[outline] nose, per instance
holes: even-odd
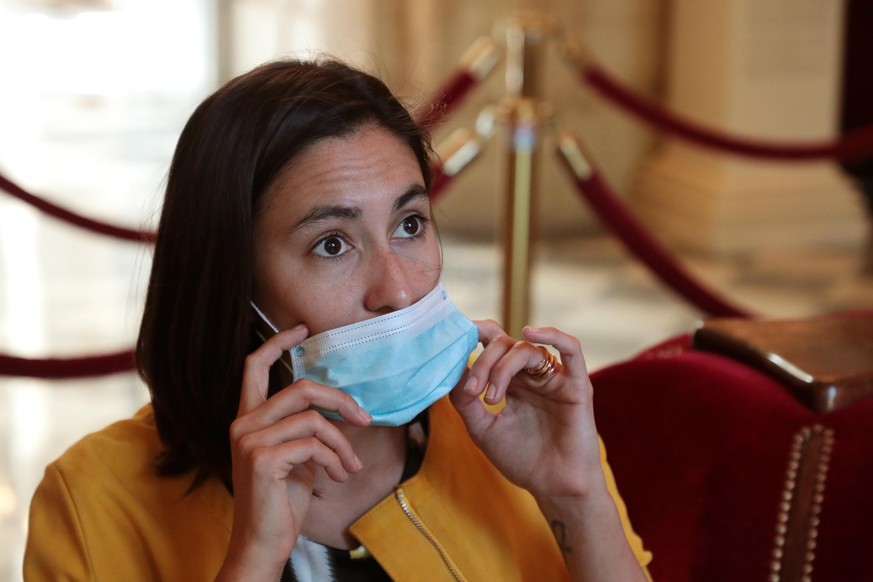
[[[407,307],[413,303],[415,299],[411,277],[414,275],[408,271],[409,266],[404,264],[404,260],[389,249],[375,256],[366,266],[367,285],[364,300],[364,307],[372,313],[381,314],[389,313]]]

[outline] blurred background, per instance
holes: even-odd
[[[558,41],[564,34],[582,42],[599,65],[630,89],[700,123],[728,133],[785,142],[826,141],[873,122],[871,80],[862,67],[870,56],[871,10],[859,2],[828,0],[683,0],[541,0],[537,2],[479,0],[0,0],[0,174],[46,199],[84,215],[131,228],[153,229],[159,212],[165,176],[177,137],[192,108],[224,81],[270,58],[326,53],[350,61],[379,75],[412,106],[420,105],[456,68],[461,57],[478,38],[489,35],[502,55],[506,19],[532,13],[555,26],[537,63],[549,116],[543,125],[544,150],[551,144],[552,129],[577,132],[608,182],[696,277],[757,314],[778,319],[873,307],[873,248],[870,241],[870,163],[845,164],[833,159],[796,163],[739,158],[671,140],[598,96],[560,56]],[[150,248],[74,229],[0,192],[0,353],[24,357],[74,357],[125,349],[133,344],[150,263]],[[660,285],[589,211],[553,157],[545,153],[538,182],[531,280],[531,322],[559,326],[581,338],[592,370],[616,362],[653,343],[690,330],[706,314]],[[147,401],[147,392],[132,372],[92,379],[49,381],[0,375],[0,580],[19,580],[29,500],[46,464],[84,434],[130,414]],[[445,281],[457,304],[473,318],[499,318],[507,161],[499,130],[477,161],[463,172],[435,207],[445,246]],[[506,97],[504,61],[433,134],[437,145],[458,127],[473,127],[481,111]]]

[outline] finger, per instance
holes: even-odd
[[[341,460],[334,451],[314,437],[289,441],[273,447],[263,447],[252,451],[251,456],[254,472],[263,475],[267,475],[276,480],[286,479],[295,467],[311,461],[324,468],[329,477],[334,481],[343,482],[347,480],[349,476]]]
[[[469,393],[463,388],[466,384],[466,378],[462,378],[462,380],[450,393],[450,400],[465,424],[469,432],[474,438],[484,432],[486,426],[492,419],[492,413],[488,411],[478,394]]]
[[[518,374],[524,370],[535,366],[542,362],[544,354],[541,348],[526,341],[518,341],[494,365],[491,370],[489,380],[489,387],[484,400],[489,403],[499,402],[505,395],[511,380]]]
[[[349,394],[337,388],[327,386],[305,378],[297,381],[275,394],[270,400],[276,400],[275,404],[265,407],[266,420],[271,423],[278,421],[289,414],[315,407],[323,410],[335,412],[347,421],[357,426],[367,426],[372,420],[371,415],[359,405],[357,401]]]
[[[477,394],[470,393],[465,390],[469,376],[470,371],[468,368],[464,373],[459,381],[450,393],[450,398],[457,408],[460,407],[465,407],[479,400]]]
[[[579,340],[575,337],[565,333],[553,327],[538,327],[526,326],[523,330],[524,337],[529,341],[551,345],[559,352],[562,366],[568,375],[577,379],[588,379],[587,367]]]
[[[508,336],[507,332],[494,320],[479,320],[474,322],[479,333],[479,338],[481,343],[486,346],[496,338],[503,336]]]
[[[315,438],[329,448],[336,454],[345,470],[349,472],[358,472],[362,467],[362,463],[355,453],[351,444],[338,428],[315,410],[307,410],[291,417],[287,417],[258,431],[245,434],[235,440],[239,451],[245,455],[249,454],[253,451],[265,447],[273,447],[281,445],[286,442],[310,438]],[[232,426],[232,433],[237,429]]]
[[[315,408],[337,412],[343,419],[357,426],[367,426],[372,419],[368,412],[361,408],[352,396],[336,388],[323,385],[308,379],[300,379],[278,392],[264,404],[243,417],[239,417],[248,433],[278,422],[287,417]]]
[[[488,325],[480,328],[480,338],[485,347],[476,359],[471,368],[464,390],[469,395],[479,397],[489,384],[492,367],[516,344],[515,340],[507,335],[495,324],[494,328]]]
[[[305,324],[301,323],[293,328],[277,333],[248,355],[245,360],[239,406],[237,415],[242,416],[253,410],[267,399],[267,393],[270,367],[281,357],[283,353],[304,340],[308,336],[309,332]]]

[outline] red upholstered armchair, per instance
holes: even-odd
[[[868,397],[873,391],[873,317],[863,315],[847,325],[854,330],[848,335],[833,331],[850,320],[839,318],[804,323],[802,333],[784,322],[769,331],[754,321],[751,337],[788,347],[788,359],[743,343],[742,326],[726,329],[736,342],[708,342],[703,335],[693,347],[694,335],[679,337],[651,349],[631,360],[594,372],[596,422],[632,522],[655,557],[650,569],[656,582],[783,580],[854,581],[873,580],[873,398]],[[814,353],[812,373],[791,361],[792,354],[802,359]]]

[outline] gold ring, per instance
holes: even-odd
[[[524,372],[531,376],[532,378],[540,380],[549,378],[561,369],[561,364],[556,356],[551,353],[544,346],[537,346],[543,354],[543,360],[535,366],[529,368],[525,368]]]

